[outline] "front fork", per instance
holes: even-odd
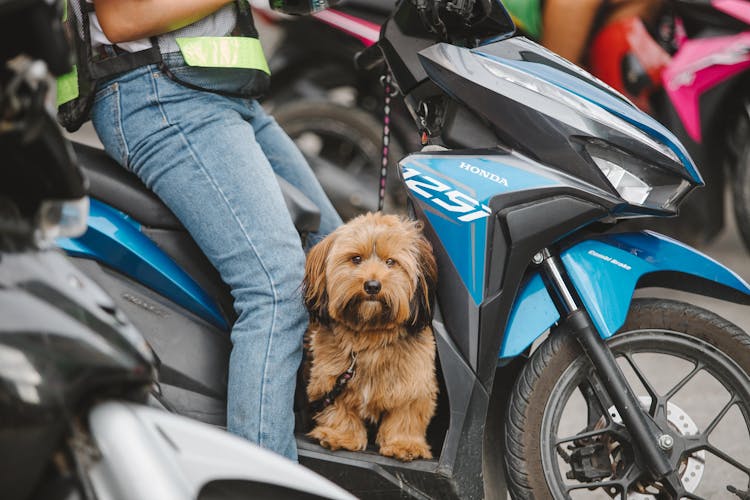
[[[599,334],[586,309],[571,283],[558,256],[545,249],[534,256],[533,261],[542,267],[544,277],[550,292],[554,292],[555,302],[563,319],[572,330],[574,335],[594,367],[602,383],[630,434],[644,469],[651,475],[652,479],[660,481],[674,498],[681,498],[685,492],[677,472],[665,452],[670,451],[664,444],[673,441],[673,437],[663,431],[643,408],[627,381],[614,356],[604,340]]]

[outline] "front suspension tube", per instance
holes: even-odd
[[[647,469],[655,479],[661,479],[673,471],[668,459],[661,451],[658,445],[658,438],[661,433],[656,425],[643,410],[638,399],[633,392],[612,353],[607,346],[604,340],[600,337],[588,315],[583,310],[577,310],[570,313],[565,319],[582,348],[584,352],[591,361],[602,383],[633,439],[640,453]]]
[[[555,293],[561,316],[571,328],[576,338],[598,374],[604,387],[627,428],[640,455],[644,467],[654,480],[660,480],[678,499],[684,490],[675,469],[658,445],[659,439],[663,432],[642,408],[638,399],[631,388],[610,349],[600,335],[573,288],[569,283],[559,259],[546,250],[535,256],[535,262],[542,265],[547,284]]]

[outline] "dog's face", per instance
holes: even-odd
[[[360,216],[343,225],[314,247],[308,254],[304,284],[305,303],[310,313],[311,321],[327,324],[334,322],[343,324],[355,331],[382,330],[404,327],[410,332],[420,331],[430,324],[437,272],[431,246],[422,235],[419,223],[394,216],[375,213]]]

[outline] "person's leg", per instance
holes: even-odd
[[[314,245],[339,226],[342,221],[306,160],[294,142],[277,123],[256,101],[250,101],[251,117],[250,122],[255,131],[255,136],[275,172],[302,192],[317,205],[321,213],[321,222],[319,232],[308,235],[308,247]]]
[[[300,289],[304,267],[304,254],[271,167],[256,139],[241,101],[183,88],[152,68],[136,78],[124,78],[110,96],[100,99],[94,108],[94,122],[109,152],[122,160],[172,209],[231,288],[238,317],[231,334],[233,347],[230,360],[228,398],[228,430],[290,458],[295,458],[293,399],[296,372],[301,359],[301,341],[307,322]]]
[[[584,49],[598,11],[604,3],[604,0],[545,0],[543,10],[542,44],[547,48],[574,63],[581,65],[584,53]]]

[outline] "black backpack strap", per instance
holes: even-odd
[[[242,35],[257,38],[258,34],[257,30],[255,27],[249,2],[246,0],[238,0],[235,2],[237,13],[237,28]]]
[[[103,79],[149,64],[157,64],[161,62],[161,54],[155,38],[151,38],[152,46],[148,49],[132,53],[118,49],[112,44],[115,55],[101,59],[95,59],[89,47],[88,67],[89,77],[94,81]],[[80,8],[86,19],[82,21],[85,38],[90,45],[91,41],[89,27],[90,15],[95,12],[95,5],[84,0],[78,0]]]
[[[147,49],[133,53],[122,51],[117,55],[104,59],[90,62],[89,69],[91,77],[96,80],[102,79],[140,67],[151,64],[161,64],[162,58],[158,44],[152,39],[152,46]]]

